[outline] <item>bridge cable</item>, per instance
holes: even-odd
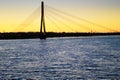
[[[83,21],[91,24],[95,25],[104,29],[106,29],[113,32],[120,32],[118,31],[107,27],[93,22],[79,17],[75,16],[72,15],[62,11],[51,7],[47,5],[46,6],[52,9],[57,12],[62,13],[64,15],[72,17]]]
[[[56,30],[60,30],[62,29],[58,26],[53,18],[49,18],[51,17],[47,15],[44,16],[46,16],[46,20],[47,20],[51,21],[52,25],[53,23],[56,29]],[[55,32],[54,30],[53,32]]]
[[[49,15],[53,18],[51,19],[54,19],[54,21],[58,21],[62,24],[65,24],[63,25],[67,27],[70,26],[62,21],[64,19],[61,20],[57,18],[56,19],[53,13],[52,12],[51,14],[49,10]],[[71,31],[76,31],[70,27],[68,28],[73,30]],[[48,11],[48,10],[47,9],[47,11]]]
[[[67,19],[67,21],[71,21],[73,24],[73,22],[76,23],[77,26],[84,26],[82,25],[79,23],[78,23],[75,21],[71,19],[67,18],[65,18],[63,17],[65,16],[60,15],[60,13],[57,13],[53,11],[55,10],[48,9],[46,9],[50,11],[48,12],[52,12],[51,13],[60,17],[63,19],[63,18],[65,19]],[[90,30],[92,29],[85,26],[80,28],[84,28],[88,30]]]
[[[31,13],[32,14],[28,16],[21,24],[16,27],[13,31],[22,30],[26,28],[27,26],[28,28],[28,24],[29,25],[35,21],[37,19],[35,18],[40,18],[40,7],[38,7]]]

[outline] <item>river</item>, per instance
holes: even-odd
[[[37,80],[35,79],[42,80],[119,80],[120,78],[120,36],[94,36],[92,37],[76,37],[56,38],[49,38],[46,40],[32,39],[28,39],[8,40],[0,40],[0,79],[10,80],[14,79],[21,80]]]

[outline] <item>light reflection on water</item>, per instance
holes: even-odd
[[[13,40],[0,40],[0,79],[32,79],[51,80],[61,80],[65,79],[72,80],[104,80],[119,80],[120,76],[120,46],[119,48],[120,42],[120,36],[110,36],[108,37],[88,37],[68,38],[53,38],[45,40],[33,39]]]

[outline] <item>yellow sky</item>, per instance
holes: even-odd
[[[119,7],[114,7],[116,8],[109,6],[105,7],[97,6],[99,7],[91,6],[87,6],[83,5],[79,6],[79,4],[74,4],[72,8],[71,4],[72,0],[69,1],[71,1],[69,5],[66,5],[66,3],[62,4],[61,2],[61,7],[59,3],[58,7],[55,3],[55,5],[53,5],[55,2],[47,2],[47,0],[45,1],[47,6],[48,5],[51,7],[45,7],[45,17],[46,29],[47,31],[62,32],[100,32],[116,32],[116,31],[120,32],[120,11]],[[38,7],[39,7],[39,1],[34,2],[34,4],[31,3],[34,1],[30,2],[28,1],[30,0],[25,0],[27,4],[27,2],[31,4],[31,6],[29,5],[22,5],[25,7],[20,7],[15,4],[19,4],[20,3],[10,4],[12,5],[11,7],[4,5],[5,3],[5,1],[3,5],[0,9],[0,32],[30,32],[30,31],[34,32],[39,31],[40,25],[40,11]],[[55,8],[57,9],[56,11],[53,9],[51,8]],[[25,2],[23,1],[21,1],[21,4]],[[92,3],[88,5],[92,5],[94,3]],[[15,0],[11,0],[13,1]],[[79,1],[77,2],[79,3]],[[56,2],[57,3],[57,0]]]

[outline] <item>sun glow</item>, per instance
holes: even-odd
[[[47,6],[45,6],[45,19],[46,31],[49,32],[120,32],[120,15],[120,10],[119,8],[117,9],[116,10],[111,8],[111,9],[96,8],[90,7],[92,8],[82,7],[80,6],[74,9],[72,7],[66,8],[61,8],[60,10],[56,8]],[[39,32],[40,30],[40,16],[41,18],[40,10],[40,6],[36,8],[35,7],[30,9],[31,8],[25,8],[24,10],[23,6],[20,10],[16,8],[15,9],[7,8],[2,8],[2,10],[0,12],[0,32]],[[70,8],[72,9],[69,9]]]

